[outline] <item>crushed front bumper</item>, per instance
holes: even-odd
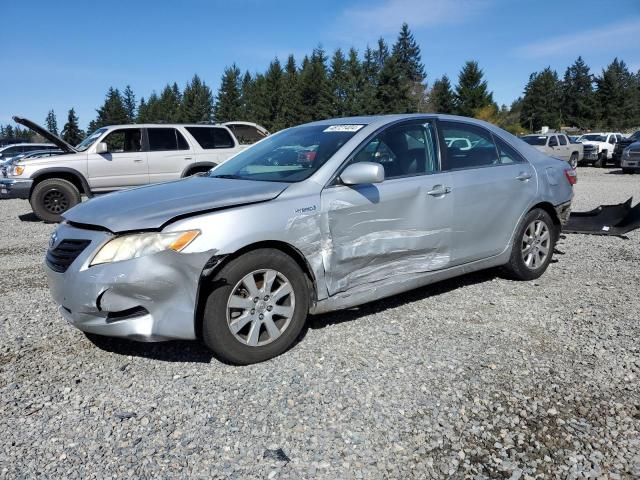
[[[0,178],[0,199],[28,199],[33,183],[33,179],[20,179]]]
[[[80,229],[62,223],[57,231],[51,248],[55,249],[64,240],[86,240],[91,241],[64,272],[58,272],[47,259],[45,263],[50,291],[63,317],[73,326],[85,332],[108,336],[123,337],[141,341],[158,341],[172,339],[196,339],[194,318],[199,281],[205,265],[212,255],[211,251],[187,254],[170,251],[141,257],[135,259],[89,267],[90,261],[101,246],[114,237],[108,232]]]

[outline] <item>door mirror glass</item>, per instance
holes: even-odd
[[[108,153],[108,147],[106,143],[104,142],[100,142],[96,144],[96,153],[99,154]]]
[[[384,168],[381,164],[372,162],[358,162],[348,166],[342,173],[340,177],[341,182],[346,185],[355,185],[380,183],[384,181],[385,175]]]

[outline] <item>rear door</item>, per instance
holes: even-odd
[[[571,154],[570,143],[567,138],[564,134],[559,134],[557,136],[559,145],[558,147],[559,155],[561,155],[557,157],[568,162]]]
[[[88,153],[88,169],[89,183],[92,189],[101,190],[107,190],[147,184],[149,183],[149,176],[147,160],[147,154],[143,141],[143,130],[139,128],[121,128],[110,131],[101,141],[107,144],[108,151],[102,154]]]
[[[438,172],[436,133],[433,123],[422,120],[409,122],[389,127],[378,134],[355,152],[346,165],[363,161],[381,163],[385,170],[385,179],[382,183],[350,186],[343,185],[337,180],[322,191],[321,208],[327,219],[329,235],[324,259],[328,290],[330,295],[356,288],[368,288],[377,282],[387,282],[415,276],[419,277],[449,266],[451,240],[452,200],[447,191],[451,174]]]
[[[146,129],[148,145],[147,159],[148,163],[149,181],[151,183],[173,180],[179,178],[192,162],[194,154],[185,138],[176,128],[168,127],[150,127]]]
[[[453,205],[452,265],[457,265],[491,257],[500,253],[508,246],[512,234],[522,215],[528,208],[537,190],[536,176],[533,168],[515,149],[483,127],[460,121],[439,121],[439,129],[443,137],[468,138],[473,148],[466,150],[446,146],[446,140],[440,143],[445,145],[443,155],[443,169],[451,174],[451,194]]]

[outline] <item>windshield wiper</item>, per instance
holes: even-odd
[[[238,175],[228,174],[220,174],[218,175],[211,175],[210,178],[214,178],[233,179],[243,179],[245,178]]]

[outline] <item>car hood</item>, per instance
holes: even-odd
[[[533,145],[533,147],[537,150],[541,152],[546,153],[546,147],[542,145]]]
[[[140,187],[95,197],[67,211],[62,215],[66,220],[80,224],[104,228],[115,233],[139,230],[156,230],[175,219],[215,210],[270,200],[278,196],[290,184],[284,183],[215,178],[204,176],[194,176],[186,179]]]
[[[77,151],[75,148],[59,137],[50,132],[41,126],[30,120],[22,117],[14,116],[13,119],[16,123],[20,124],[32,130],[60,148],[63,151],[69,153],[76,153]]]

